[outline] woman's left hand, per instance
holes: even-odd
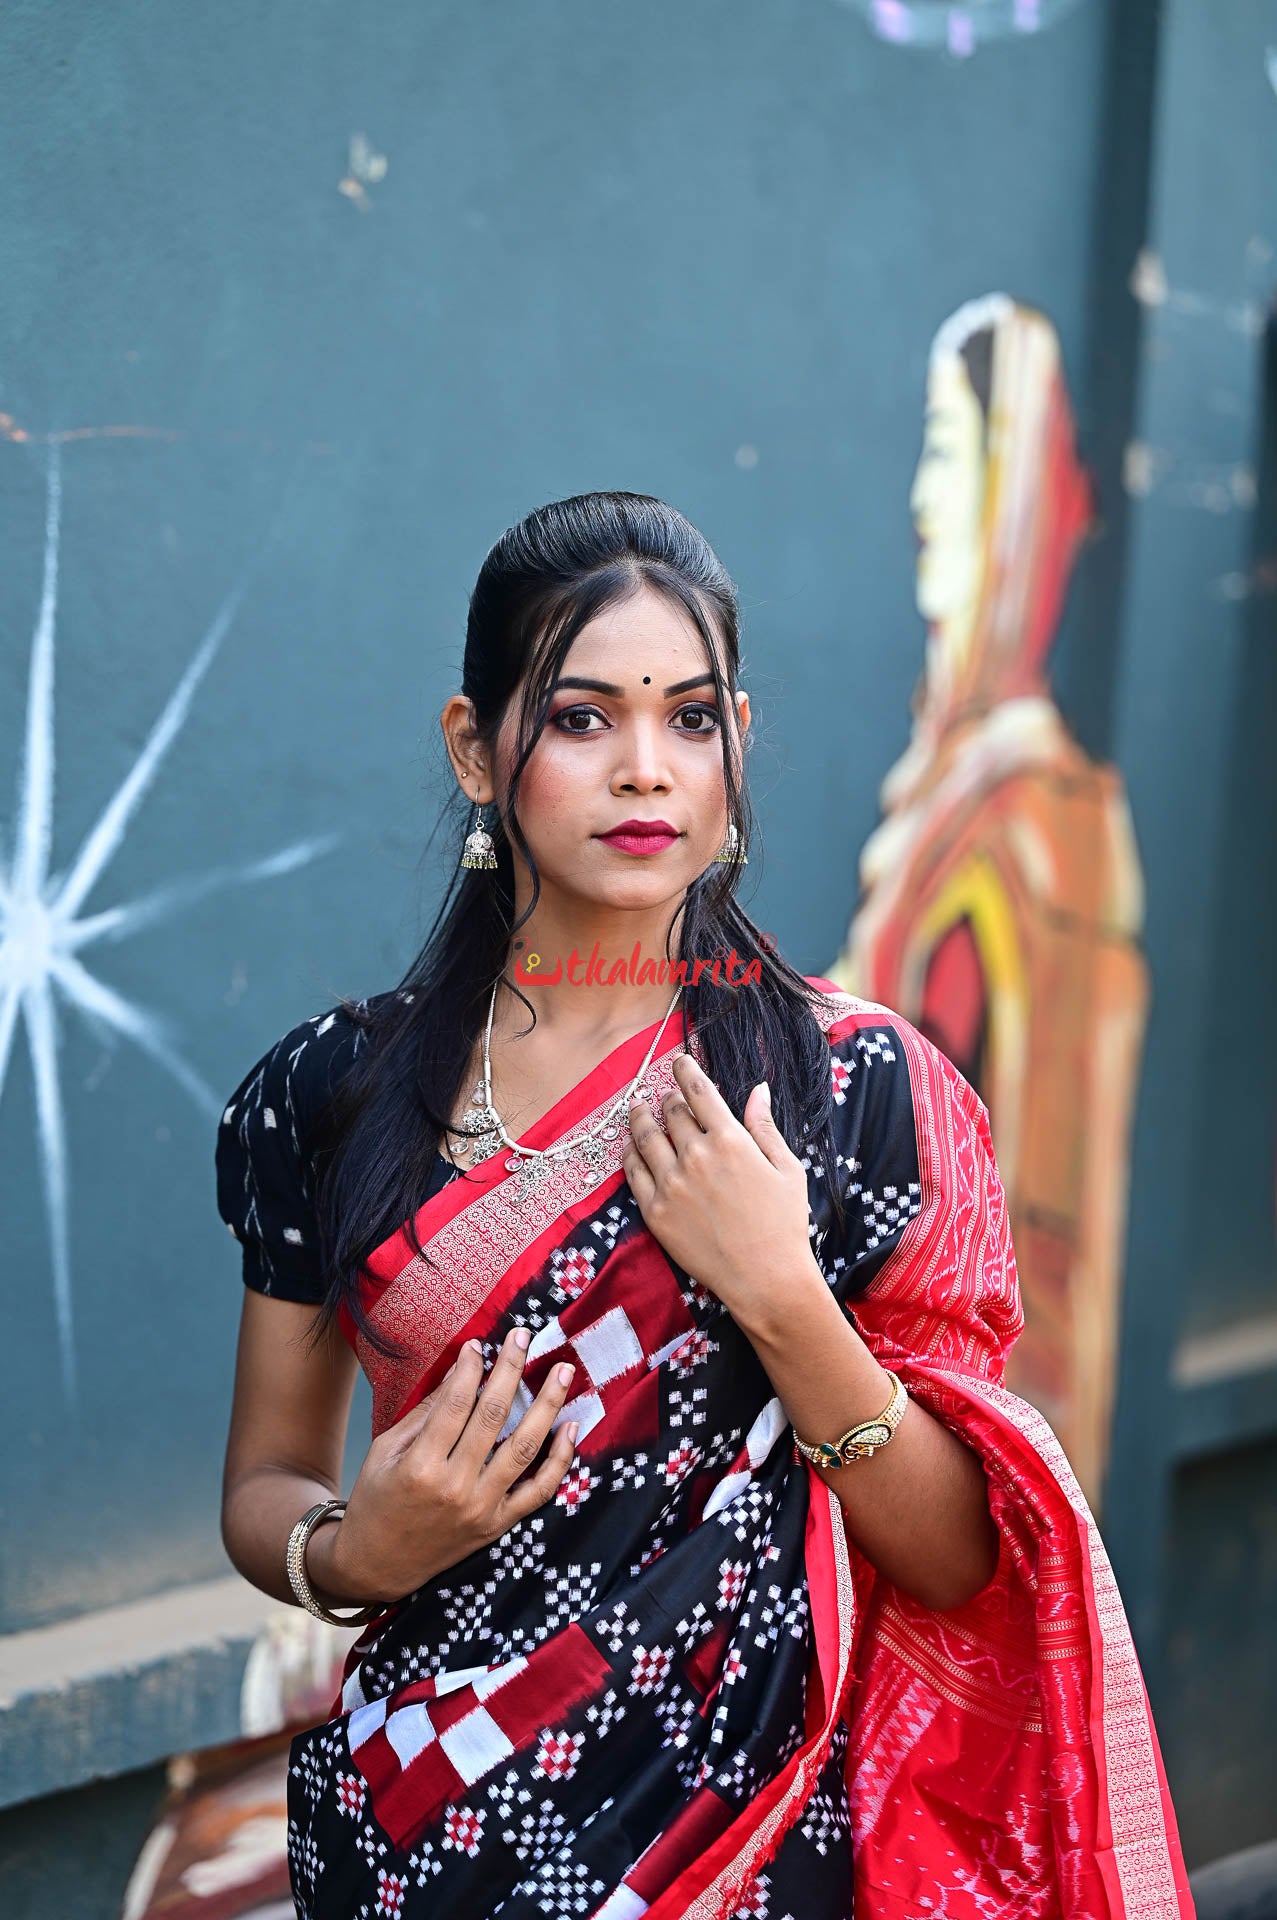
[[[668,1139],[644,1100],[630,1107],[631,1136],[621,1162],[644,1221],[670,1257],[717,1296],[743,1325],[764,1308],[775,1309],[778,1289],[811,1276],[814,1266],[809,1236],[808,1186],[805,1169],[774,1122],[764,1085],[752,1089],[739,1122],[712,1081],[688,1054],[676,1055],[673,1070],[678,1085],[660,1103]]]

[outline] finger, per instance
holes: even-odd
[[[510,1414],[522,1376],[531,1335],[527,1327],[514,1327],[507,1335],[463,1430],[451,1450],[451,1459],[468,1472],[477,1473],[495,1446]]]
[[[743,1116],[743,1124],[750,1137],[769,1162],[778,1168],[796,1166],[798,1162],[774,1118],[769,1084],[761,1081],[748,1095]]]
[[[506,1489],[538,1459],[544,1441],[570,1392],[575,1370],[571,1363],[561,1362],[550,1369],[536,1397],[517,1425],[496,1450],[484,1473],[487,1485]]]
[[[636,1145],[631,1141],[622,1155],[622,1167],[632,1194],[642,1211],[656,1190],[656,1182],[650,1170],[642,1158]]]
[[[661,1103],[662,1118],[676,1153],[680,1154],[695,1140],[704,1140],[706,1135],[684,1094],[677,1086],[664,1096]]]
[[[453,1376],[456,1364],[455,1359],[435,1387],[388,1428],[384,1432],[383,1439],[389,1443],[389,1451],[399,1452],[405,1450],[418,1435],[425,1423],[440,1393]]]
[[[712,1080],[688,1054],[675,1056],[673,1067],[678,1092],[685,1099],[700,1128],[710,1135],[738,1124],[721,1092]]]
[[[452,1369],[432,1395],[431,1407],[413,1446],[429,1452],[435,1460],[442,1460],[456,1442],[474,1409],[476,1396],[483,1378],[483,1357],[481,1344],[476,1340],[465,1343],[457,1356]]]
[[[505,1532],[520,1520],[543,1505],[554,1495],[573,1463],[579,1423],[573,1420],[559,1429],[544,1460],[534,1473],[503,1497],[499,1511],[501,1531]]]
[[[676,1153],[672,1144],[665,1136],[646,1102],[639,1100],[629,1107],[629,1119],[633,1144],[652,1174],[659,1179],[661,1173],[670,1169],[676,1162]]]

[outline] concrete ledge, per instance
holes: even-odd
[[[1190,1885],[1197,1908],[1198,1920],[1277,1920],[1277,1842],[1260,1845],[1224,1858],[1195,1871],[1190,1877]]]
[[[1172,1376],[1175,1393],[1174,1456],[1184,1462],[1220,1450],[1242,1446],[1277,1435],[1277,1315],[1266,1314],[1183,1340],[1174,1357]]]
[[[333,1675],[355,1631],[330,1628],[256,1590],[236,1574],[42,1628],[0,1637],[0,1807],[139,1768],[179,1752],[274,1731],[299,1719],[323,1717]]]

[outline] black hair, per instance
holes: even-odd
[[[516,933],[513,840],[532,872],[531,912],[539,896],[540,880],[518,817],[519,779],[546,721],[564,656],[587,623],[647,585],[687,614],[701,635],[718,698],[728,816],[746,846],[752,825],[747,793],[735,776],[736,681],[739,668],[739,606],[734,583],[706,539],[681,513],[651,495],[601,490],[542,505],[504,533],[483,562],[469,602],[461,691],[472,703],[478,733],[490,748],[520,686],[517,755],[493,837],[497,868],[472,870],[458,864],[469,805],[458,789],[454,873],[426,940],[395,990],[376,1003],[343,1002],[365,1036],[325,1115],[316,1195],[325,1296],[314,1335],[331,1325],[341,1304],[376,1350],[394,1356],[396,1347],[368,1322],[358,1291],[363,1262],[373,1249],[405,1225],[415,1252],[423,1255],[414,1221],[484,1022],[493,983],[507,966]],[[811,1009],[824,997],[784,960],[735,899],[741,865],[714,862],[687,888],[680,932],[681,955],[760,961],[761,979],[737,986],[705,969],[685,986],[670,1023],[694,1024],[707,1071],[737,1118],[753,1085],[768,1077],[776,1123],[788,1141],[828,1182],[833,1217],[841,1223],[844,1212],[831,1126],[832,1092],[827,1040]]]
[[[967,337],[960,349],[969,382],[982,412],[984,431],[987,437],[992,392],[994,329],[990,324],[979,328]]]

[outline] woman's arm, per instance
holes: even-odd
[[[754,1346],[796,1431],[809,1441],[832,1439],[883,1412],[891,1389],[886,1374],[850,1324],[810,1248],[807,1174],[775,1124],[761,1089],[752,1090],[739,1123],[710,1079],[686,1054],[673,1061],[677,1087],[661,1101],[668,1139],[642,1101],[630,1109],[631,1135],[622,1163],[645,1220],[666,1251],[722,1300]],[[950,1609],[979,1593],[997,1570],[998,1535],[990,1513],[983,1469],[968,1448],[939,1421],[912,1400],[891,1441],[870,1459],[821,1473],[843,1505],[855,1543],[886,1578],[930,1607]]]
[[[337,1330],[311,1352],[305,1341],[314,1318],[313,1307],[244,1290],[231,1420],[223,1475],[222,1538],[232,1563],[256,1587],[280,1600],[296,1604],[284,1563],[290,1530],[303,1513],[319,1501],[340,1497],[343,1455],[356,1371],[355,1356]],[[346,1591],[334,1577],[328,1559],[338,1527],[327,1523],[315,1531],[307,1547],[307,1572],[317,1597],[328,1606],[359,1604],[381,1596]]]
[[[513,1328],[486,1378],[481,1348],[468,1342],[436,1390],[373,1440],[352,1489],[345,1514],[315,1530],[306,1549],[306,1571],[313,1592],[328,1607],[395,1601],[503,1533],[554,1495],[573,1460],[577,1422],[562,1425],[542,1451],[571,1386],[572,1366],[554,1367],[513,1431],[497,1445],[524,1368],[529,1332]],[[285,1570],[288,1534],[304,1512],[319,1501],[340,1496],[343,1454],[356,1369],[356,1358],[336,1328],[312,1349],[306,1341],[314,1308],[245,1290],[231,1421],[223,1480],[222,1535],[231,1562],[256,1586],[280,1600],[296,1602]]]
[[[995,1574],[999,1538],[989,1510],[985,1474],[977,1457],[944,1425],[911,1399],[891,1441],[870,1457],[839,1468],[815,1468],[842,1504],[853,1539],[866,1556],[890,1581],[929,1607],[949,1610],[976,1595]],[[830,1440],[884,1411],[892,1384],[838,1304],[813,1255],[792,1274],[771,1274],[768,1292],[736,1314],[770,1378],[795,1431],[807,1441]]]

